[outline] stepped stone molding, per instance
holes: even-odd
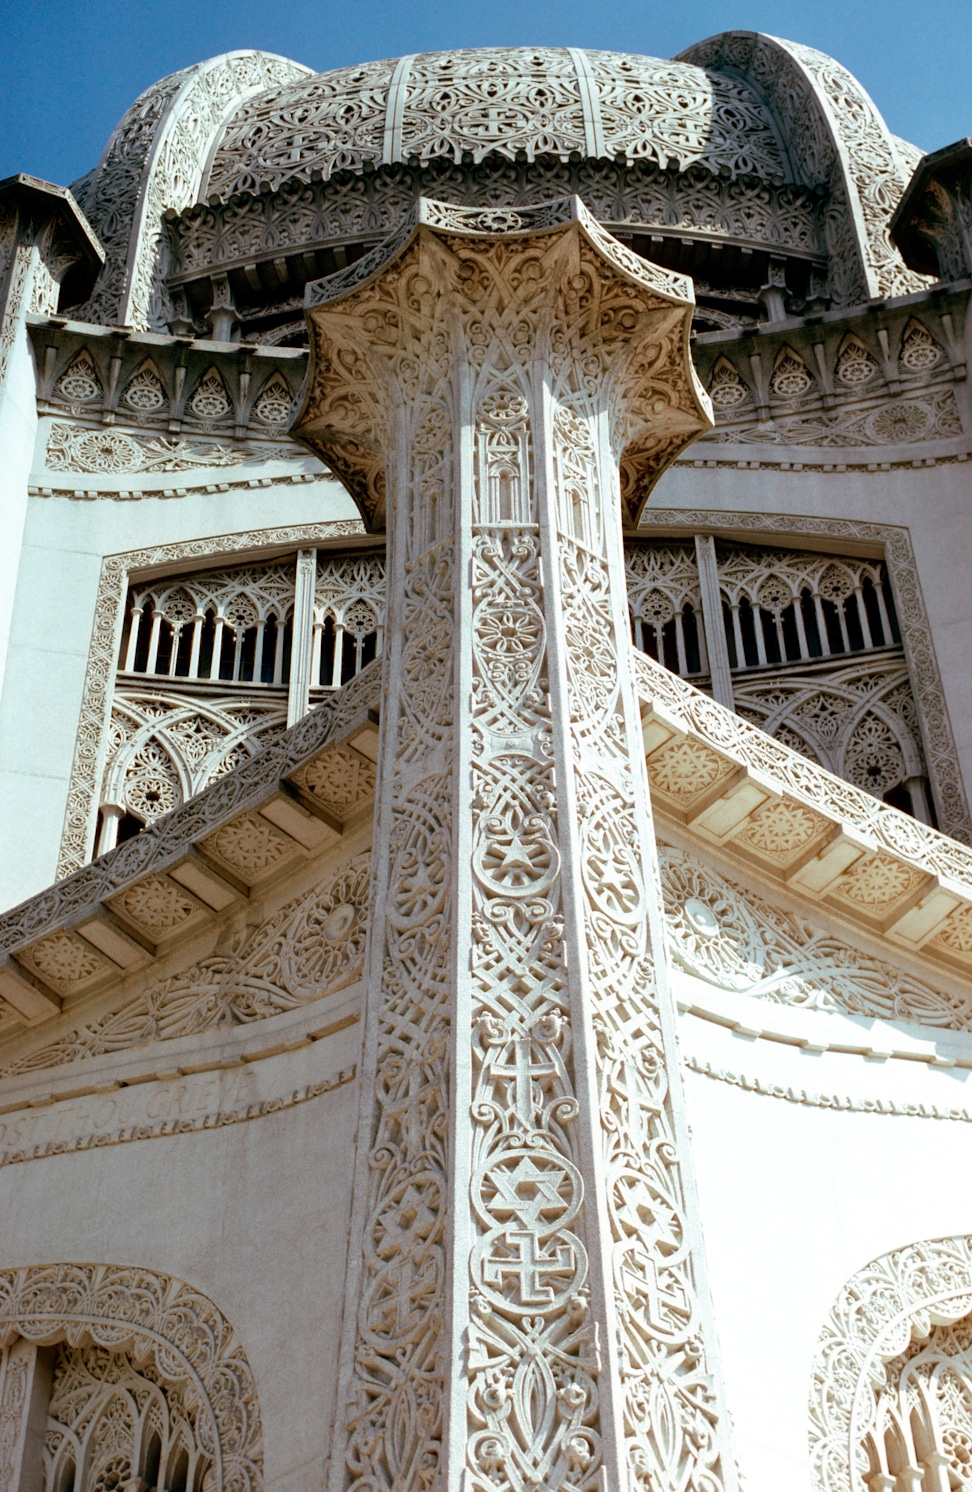
[[[39,1042],[36,1036],[0,1057],[0,1078],[55,1068],[130,1049],[148,1041],[167,1041],[219,1027],[253,1024],[333,994],[360,978],[363,965],[370,880],[370,854],[364,853],[332,870],[324,870],[318,883],[256,927],[237,931],[227,944],[179,973],[162,979],[145,979],[122,1002],[74,1025],[62,1017],[60,1028]],[[200,923],[202,910],[196,900],[172,881],[158,875],[143,879],[113,899],[113,907],[157,942]]]
[[[108,556],[103,562],[97,595],[65,821],[57,870],[59,880],[89,860],[93,849],[98,798],[107,759],[112,699],[130,574],[179,561],[317,543],[323,544],[362,533],[357,520],[337,520],[313,525],[251,531],[147,548]]]
[[[953,1324],[972,1313],[972,1238],[961,1236],[918,1242],[878,1257],[852,1277],[840,1291],[819,1339],[813,1367],[810,1394],[810,1449],[814,1492],[855,1492],[871,1470],[863,1443],[875,1419],[876,1399],[886,1380],[885,1366],[916,1342],[927,1338],[933,1326]]]
[[[889,238],[889,219],[911,175],[910,164],[903,159],[878,110],[859,82],[833,59],[816,50],[756,32],[729,31],[696,44],[681,53],[678,60],[724,71],[748,82],[778,118],[797,181],[828,186],[830,197],[826,214],[831,294],[842,304],[920,289],[924,281],[907,268]]]
[[[663,713],[659,714],[661,745],[665,744],[664,731],[677,741],[684,721],[723,763],[718,764],[694,746],[686,749],[686,770],[674,761],[668,779],[677,791],[693,792],[731,774],[730,759],[772,779],[804,806],[819,815],[832,816],[860,833],[877,854],[906,855],[910,865],[932,876],[972,885],[972,850],[837,777],[712,700],[650,658],[637,653],[634,660],[639,692],[646,701],[657,701]],[[813,825],[808,821],[806,839],[810,841]],[[671,711],[670,725],[665,723],[666,712]]]
[[[303,799],[314,803],[339,837],[345,816],[353,817],[359,802],[373,792],[375,778],[359,775],[349,782],[345,742],[375,730],[370,721],[380,698],[380,671],[373,662],[330,698],[237,769],[145,829],[142,833],[79,869],[47,891],[0,916],[0,952],[62,931],[135,883],[185,861],[195,841],[215,837],[277,793],[282,778],[288,778],[327,750],[334,763],[334,775],[321,767],[319,788],[304,792]],[[240,856],[232,862],[237,879],[248,885],[258,880],[265,866],[252,863],[257,855],[243,830],[236,837]],[[230,842],[217,842],[213,852],[228,862],[235,848]],[[262,856],[270,856],[284,831],[263,840]],[[302,847],[315,848],[322,842],[316,836]]]
[[[165,209],[187,207],[198,191],[207,158],[220,128],[244,97],[308,74],[309,70],[280,56],[254,51],[228,52],[154,83],[130,107],[112,135],[97,168],[77,186],[82,206],[105,243],[106,265],[90,298],[75,311],[79,319],[144,328],[164,329],[171,309],[166,305],[162,280],[166,267],[162,220]]]
[[[631,674],[616,487],[626,451],[628,510],[639,508],[657,474],[708,416],[686,361],[691,302],[686,283],[618,250],[576,200],[537,209],[480,211],[421,202],[406,234],[309,293],[315,361],[297,431],[343,473],[371,524],[389,517],[388,696],[383,708],[374,926],[369,969],[361,1127],[375,1138],[356,1166],[347,1311],[331,1488],[420,1488],[437,1479],[478,1489],[624,1485],[630,1472],[661,1487],[732,1484],[695,1225],[676,1167],[685,1143],[656,909],[642,860],[652,843]],[[644,1279],[657,1280],[657,1304],[645,1319]]]
[[[695,509],[664,509],[647,506],[639,522],[639,531],[712,532],[779,535],[796,542],[799,538],[823,537],[852,544],[878,545],[883,551],[892,584],[898,616],[938,820],[942,832],[966,844],[972,844],[972,824],[930,628],[909,533],[903,528],[850,520],[799,515]]]
[[[149,1360],[164,1381],[180,1385],[195,1420],[199,1445],[211,1464],[206,1484],[216,1492],[258,1492],[262,1485],[262,1426],[255,1380],[247,1358],[229,1322],[208,1297],[176,1278],[141,1268],[116,1265],[61,1263],[0,1272],[0,1346],[7,1349],[20,1338],[47,1345],[65,1340],[72,1348],[93,1344],[113,1352],[130,1352],[136,1360]]]

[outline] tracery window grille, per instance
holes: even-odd
[[[630,619],[634,644],[701,688],[712,689],[713,648],[722,652],[733,708],[769,733],[849,781],[925,821],[934,822],[918,720],[886,565],[878,559],[723,542],[712,551],[722,615],[706,616],[699,567],[699,543],[692,539],[628,541],[626,557]]]
[[[897,1492],[898,1488],[927,1489],[931,1492],[967,1492],[972,1486],[972,1320],[967,1317],[953,1325],[934,1325],[925,1340],[912,1342],[902,1354],[884,1366],[884,1382],[876,1394],[874,1414],[861,1446],[854,1484],[855,1492]]]
[[[152,1363],[136,1367],[128,1355],[111,1353],[100,1347],[72,1347],[65,1344],[56,1349],[44,1447],[44,1492],[122,1492],[137,1487],[165,1492],[208,1492],[207,1475],[211,1461],[199,1442],[195,1414],[183,1385],[163,1380]]]
[[[384,560],[379,554],[316,554],[308,636],[293,633],[299,556],[140,580],[130,590],[114,691],[108,758],[103,781],[98,851],[103,852],[246,760],[314,702],[347,682],[382,651],[385,586]],[[713,688],[713,646],[722,653],[735,709],[770,734],[857,785],[927,821],[934,822],[919,725],[886,567],[877,559],[722,542],[713,549],[722,617],[706,615],[695,539],[629,540],[626,565],[632,638],[637,647],[705,690]],[[291,681],[295,674],[310,678],[310,692],[295,710]],[[306,655],[306,670],[292,668],[298,652]]]
[[[146,578],[130,587],[116,676],[107,757],[101,796],[98,853],[104,852],[241,764],[314,703],[349,680],[381,651],[384,605],[384,563],[381,556],[310,554],[314,606],[294,609],[301,555],[295,553],[245,565]],[[298,700],[294,698],[293,680],[310,678],[310,691]],[[294,636],[294,616],[311,615],[306,635]],[[309,667],[296,670],[294,660],[303,654]]]
[[[327,690],[343,685],[381,652],[385,604],[385,574],[383,560],[373,555],[353,559],[329,557],[318,554],[314,610],[314,627],[311,661],[311,677],[316,687]]]
[[[747,669],[829,657],[887,647],[900,647],[901,638],[885,565],[880,561],[750,546],[718,545],[717,555],[727,642],[732,668]]]
[[[671,670],[699,684],[699,676],[709,673],[702,614],[699,578],[694,544],[690,541],[659,543],[632,541],[626,547],[627,590],[633,640],[638,647]]]

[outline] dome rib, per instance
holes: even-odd
[[[814,49],[757,32],[729,31],[703,40],[678,55],[680,60],[733,74],[756,86],[778,118],[802,182],[827,186],[831,206],[826,216],[832,293],[838,302],[849,303],[924,289],[926,281],[907,268],[889,237],[890,216],[903,193],[909,175],[901,150],[863,86],[836,60]]]

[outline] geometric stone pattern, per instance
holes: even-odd
[[[647,157],[664,166],[673,156],[682,170],[695,163],[736,175],[752,172],[771,178],[784,170],[774,133],[754,89],[734,78],[652,58],[570,49],[495,48],[425,54],[328,72],[267,93],[242,107],[223,131],[203,193],[231,194],[318,171],[327,179],[335,171],[409,160],[480,160],[489,152],[532,160],[538,153],[566,159],[577,151],[614,161],[622,153],[630,160]],[[678,120],[677,129],[638,130],[627,101],[636,89],[641,111],[656,121]],[[497,129],[497,92],[503,98],[502,129]],[[545,105],[538,107],[534,91],[541,84]],[[294,110],[301,123],[295,137]]]
[[[900,859],[946,884],[972,886],[972,850],[878,800],[864,790],[839,779],[712,700],[640,652],[634,656],[640,694],[653,705],[659,720],[659,736],[646,739],[646,748],[666,761],[667,742],[688,731],[701,763],[693,754],[691,782],[693,789],[700,771],[716,780],[719,770],[709,758],[720,756],[760,776],[768,785],[763,798],[781,793],[823,816],[829,822],[839,821],[860,835],[863,842]],[[650,754],[649,772],[654,787],[655,775]]]
[[[651,838],[623,588],[611,582],[607,556],[620,555],[616,473],[626,446],[626,505],[637,512],[657,474],[706,414],[680,359],[688,308],[683,284],[622,253],[575,204],[487,215],[422,202],[408,231],[321,288],[327,304],[311,309],[317,367],[297,429],[345,477],[369,522],[389,521],[388,675],[374,872],[381,922],[372,930],[361,1122],[373,1145],[357,1162],[349,1276],[357,1297],[347,1310],[331,1488],[419,1489],[439,1480],[473,1489],[620,1485],[629,1465],[660,1488],[730,1481],[694,1225],[675,1161],[684,1143],[664,978],[664,953],[644,861]],[[673,386],[643,415],[641,380],[665,364]],[[688,1434],[660,1435],[665,1415]]]
[[[162,214],[167,210],[185,208],[198,190],[203,166],[219,127],[239,101],[256,92],[307,74],[300,65],[267,53],[242,51],[228,53],[170,75],[152,85],[132,104],[115,131],[99,167],[76,184],[80,205],[105,243],[106,264],[91,298],[75,311],[81,320],[164,330],[167,308],[163,286],[166,240]]]
[[[221,1026],[259,1021],[329,995],[361,977],[367,919],[371,855],[366,851],[321,877],[312,889],[295,898],[261,924],[234,935],[229,944],[164,980],[150,977],[109,1010],[78,1022],[60,1021],[52,1034],[34,1035],[9,1048],[0,1059],[0,1077],[63,1066],[105,1054],[129,1050],[151,1040],[170,1040]],[[134,886],[127,896],[166,878],[150,877]],[[177,896],[182,889],[169,882]]]
[[[838,302],[853,303],[884,295],[895,297],[923,287],[924,281],[907,268],[888,237],[888,204],[897,202],[911,173],[875,107],[857,80],[833,59],[813,49],[754,32],[728,31],[696,44],[681,54],[679,60],[714,69],[725,67],[759,89],[780,122],[791,149],[797,178],[809,184],[827,184],[830,200],[826,221],[832,294]]]

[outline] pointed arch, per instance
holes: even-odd
[[[54,391],[54,397],[70,404],[93,404],[103,399],[103,386],[92,356],[87,348],[82,348],[58,379]]]
[[[253,414],[255,418],[268,427],[275,430],[285,429],[289,423],[294,400],[294,396],[288,384],[279,371],[275,371],[267,378],[259,392],[253,406]]]
[[[211,423],[228,420],[232,416],[233,404],[221,374],[216,366],[212,365],[199,379],[187,403],[186,413],[190,417],[206,423]]]
[[[770,381],[771,392],[779,398],[787,400],[803,397],[815,388],[815,379],[803,358],[788,344],[783,344],[777,355]]]
[[[908,322],[903,332],[898,362],[900,370],[905,374],[923,374],[940,365],[946,359],[944,349],[925,324],[916,317],[912,317]]]
[[[720,410],[729,410],[751,398],[751,392],[734,363],[726,355],[720,355],[716,360],[709,383],[708,392],[714,406]]]
[[[845,335],[840,345],[835,363],[835,380],[844,386],[857,387],[869,382],[880,372],[879,364],[859,336],[850,332]]]
[[[814,1492],[857,1492],[869,1471],[866,1444],[878,1416],[878,1393],[885,1382],[885,1365],[906,1352],[912,1342],[924,1342],[934,1326],[950,1326],[972,1313],[972,1235],[918,1242],[878,1257],[852,1276],[839,1293],[820,1334],[812,1370],[809,1401],[811,1480]],[[903,1434],[902,1427],[896,1423],[895,1434]]]
[[[157,366],[151,358],[146,358],[126,385],[121,397],[121,404],[138,414],[158,416],[168,409],[169,401],[164,382]]]

